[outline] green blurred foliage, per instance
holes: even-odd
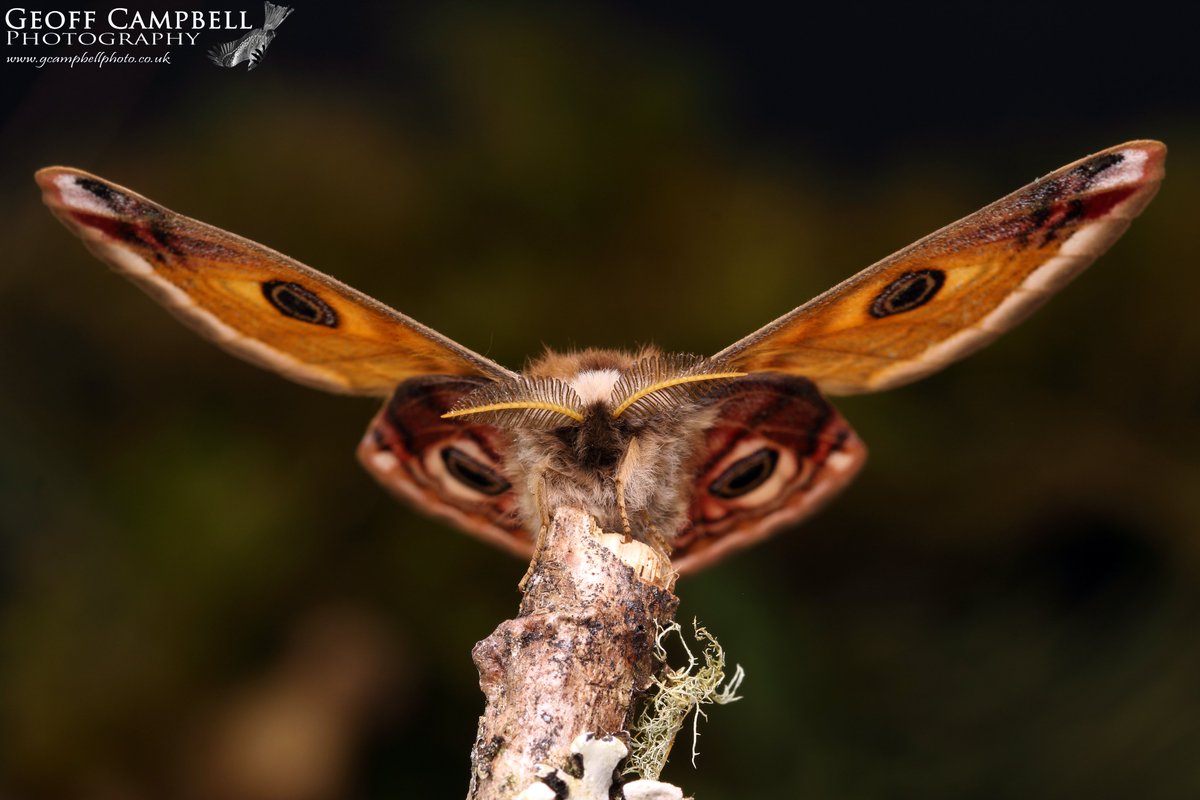
[[[324,270],[513,367],[543,347],[660,345],[671,350],[710,353],[893,250],[1057,166],[1123,139],[1151,135],[1169,142],[1168,178],[1158,199],[1107,257],[1014,334],[947,372],[896,392],[838,403],[873,451],[860,480],[814,521],[681,584],[682,618],[699,617],[749,674],[741,703],[714,710],[702,732],[698,773],[677,756],[665,775],[699,797],[1180,798],[1200,793],[1200,455],[1200,318],[1195,223],[1200,146],[1195,100],[1073,118],[1061,135],[989,117],[977,97],[941,96],[950,112],[975,113],[979,130],[917,137],[926,111],[916,98],[902,146],[886,146],[889,131],[858,133],[854,145],[783,143],[740,126],[741,64],[708,40],[616,8],[451,4],[414,12],[368,5],[345,20],[356,40],[331,44],[312,7],[299,9],[251,77],[197,65],[103,73],[47,69],[23,80],[1,129],[5,258],[0,293],[0,793],[29,798],[184,797],[210,716],[277,674],[303,621],[332,606],[384,626],[395,661],[352,738],[343,797],[455,796],[466,789],[468,751],[481,701],[469,648],[515,609],[522,564],[397,505],[355,465],[352,453],[373,403],[318,394],[236,361],[195,336],[91,259],[38,204],[31,170],[56,161],[91,169],[181,211],[266,243]],[[804,103],[805,85],[779,102]]]

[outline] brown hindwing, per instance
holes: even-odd
[[[707,434],[705,449],[697,465],[688,524],[674,541],[673,561],[679,572],[692,572],[813,513],[852,479],[865,460],[865,447],[846,421],[807,379],[775,374],[759,374],[733,381],[718,400],[719,415]],[[729,473],[744,464],[741,485]]]
[[[404,381],[373,420],[358,449],[358,457],[369,472],[386,488],[423,511],[442,518],[472,534],[523,557],[532,555],[532,539],[520,523],[517,493],[504,471],[504,455],[511,446],[507,433],[488,425],[441,417],[465,395],[486,385],[487,381],[467,377],[431,376]]]

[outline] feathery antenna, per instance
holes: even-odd
[[[515,380],[486,386],[465,396],[441,417],[454,418],[470,415],[481,417],[486,423],[503,428],[536,428],[547,429],[565,425],[570,421],[583,422],[582,402],[573,389],[563,381],[553,378],[521,378]]]
[[[614,419],[625,414],[642,416],[677,407],[710,394],[719,382],[743,376],[744,372],[730,371],[704,357],[688,354],[653,355],[636,363],[624,372],[613,388],[610,400]]]

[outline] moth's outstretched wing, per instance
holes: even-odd
[[[405,379],[425,374],[472,375],[495,379],[515,377],[510,371],[342,283],[262,245],[172,212],[122,187],[79,170],[51,166],[35,175],[50,209],[98,257],[134,282],[187,324],[236,355],[304,384],[334,392],[386,396]]]
[[[1150,201],[1164,175],[1165,145],[1154,141],[1135,141],[1105,150],[1069,165],[886,258],[717,354],[714,358],[744,372],[769,371],[804,375],[829,394],[853,394],[890,388],[921,378],[989,343],[1022,320],[1106,250]]]

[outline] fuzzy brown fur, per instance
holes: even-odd
[[[583,422],[546,430],[516,428],[512,432],[515,445],[506,464],[506,471],[524,491],[519,492],[528,529],[539,530],[549,510],[565,504],[588,510],[605,530],[622,531],[627,521],[634,536],[644,541],[671,539],[685,523],[697,453],[703,443],[704,432],[712,423],[714,414],[695,403],[641,418],[612,417],[609,404],[603,400],[586,406]],[[537,378],[555,378],[569,383],[583,372],[610,370],[621,373],[640,360],[661,354],[657,348],[647,347],[635,353],[598,349],[561,353],[548,351],[528,366],[524,375]],[[621,488],[626,515],[623,519],[618,498],[618,471],[626,477]],[[639,446],[630,450],[634,438]]]

